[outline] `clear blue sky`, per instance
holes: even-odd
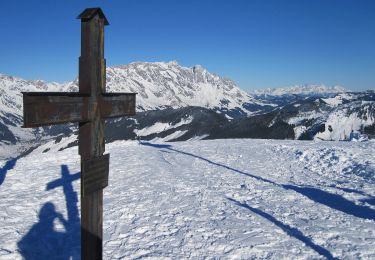
[[[375,0],[242,0],[136,0],[86,1],[68,0],[60,1],[44,0],[1,0],[0,32],[0,73],[18,76],[28,79],[41,79],[60,82],[74,79],[77,75],[80,50],[80,22],[74,18],[86,7],[101,7],[109,20],[110,25],[105,28],[105,54],[108,65],[126,64],[135,61],[166,61],[175,60],[185,67],[200,64],[212,72],[232,79],[244,90],[308,83],[338,84],[353,90],[375,89]]]

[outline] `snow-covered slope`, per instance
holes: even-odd
[[[22,92],[37,92],[50,91],[52,92],[61,91],[61,86],[56,83],[48,83],[39,80],[35,81],[29,81],[19,78],[0,74],[0,158],[5,158],[11,156],[16,156],[27,149],[31,147],[39,140],[52,137],[59,134],[72,132],[71,131],[68,126],[57,126],[32,129],[21,128],[23,121],[23,113]]]
[[[351,131],[364,133],[373,138],[375,133],[372,129],[375,125],[375,92],[369,91],[361,93],[340,93],[329,98],[312,98],[298,101],[283,108],[286,121],[290,124],[295,126],[296,138],[303,136],[308,139],[325,140],[344,140],[349,138]]]
[[[352,130],[366,135],[370,138],[375,138],[375,92],[367,92],[363,93],[340,93],[329,98],[309,97],[300,97],[283,106],[276,107],[273,111],[247,117],[230,120],[223,115],[203,108],[191,107],[170,110],[152,111],[138,113],[136,120],[120,119],[119,121],[107,123],[108,140],[135,139],[137,135],[145,140],[153,140],[157,138],[165,138],[171,141],[178,141],[187,140],[198,137],[206,139],[235,138],[258,138],[273,139],[342,140],[347,139]]]
[[[253,91],[255,95],[267,95],[272,96],[295,95],[303,95],[308,96],[319,95],[335,94],[344,92],[348,92],[347,91],[344,87],[336,85],[337,86],[329,86],[313,84],[306,84],[302,85],[298,85],[286,87],[278,88],[270,88]]]
[[[373,138],[375,137],[375,92],[371,90],[363,92],[358,92],[326,93],[307,95],[301,95],[263,96],[255,96],[260,99],[264,99],[279,104],[274,110],[261,116],[267,118],[272,114],[273,118],[271,125],[283,122],[294,128],[295,139],[340,140],[348,139],[349,134],[352,130],[361,132]]]
[[[179,259],[375,259],[375,227],[375,143],[278,141],[274,140],[227,140],[218,140],[171,143],[138,143],[134,141],[121,141],[110,144],[105,148],[111,155],[109,185],[104,191],[104,259],[172,258]],[[44,155],[41,147],[25,157],[6,162],[0,160],[0,259],[79,259],[80,246],[79,239],[79,174],[80,168],[77,147],[58,152],[51,150]],[[57,145],[51,142],[50,147]]]
[[[371,126],[375,125],[375,102],[365,101],[357,101],[341,106],[330,113],[325,121],[325,128],[323,132],[318,132],[315,136],[316,139],[331,140],[342,140],[347,139],[352,131],[359,132],[363,133],[365,128]]]
[[[0,74],[0,123],[5,124],[9,126],[20,126],[22,123],[22,106],[23,108],[22,99],[22,92],[30,92],[53,91],[60,91],[61,87],[55,83],[47,83],[43,81],[30,81],[24,80],[20,78]],[[30,132],[28,129],[24,132]],[[13,131],[17,129],[12,128]]]

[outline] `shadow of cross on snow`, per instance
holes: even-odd
[[[148,146],[160,149],[165,149],[203,160],[204,161],[219,167],[222,167],[229,170],[255,179],[281,188],[286,190],[290,190],[294,191],[307,198],[317,203],[330,207],[330,208],[359,218],[372,220],[375,221],[375,210],[369,207],[355,204],[355,203],[337,194],[334,194],[315,187],[306,186],[300,185],[300,186],[288,184],[279,184],[271,180],[245,172],[223,164],[216,162],[210,160],[201,156],[190,153],[173,148],[172,145],[166,144],[155,144],[148,142],[141,141],[140,144],[146,146]],[[375,204],[375,201],[374,197],[368,196],[369,198],[366,200],[361,200],[370,204]],[[338,189],[345,190],[341,188],[335,187]],[[361,193],[360,190],[356,192]]]
[[[78,202],[78,198],[77,194],[74,190],[73,187],[72,182],[79,179],[80,177],[80,172],[78,172],[74,174],[70,174],[67,166],[65,165],[61,165],[61,170],[62,178],[51,182],[47,184],[47,190],[51,190],[58,187],[62,187],[66,200],[66,206],[68,214],[68,221],[76,223],[76,222],[80,223],[79,212],[77,206]]]
[[[50,202],[45,203],[39,211],[39,222],[33,225],[29,231],[18,243],[19,250],[25,260],[34,259],[80,259],[80,221],[78,209],[78,197],[73,188],[72,182],[80,178],[80,172],[71,175],[66,165],[61,165],[61,178],[53,181],[47,184],[46,190],[56,189],[54,188],[62,187],[65,196],[68,219],[66,220],[61,213],[57,212],[54,204]],[[56,231],[55,228],[55,221],[57,220],[62,224],[66,232]]]
[[[331,253],[326,249],[321,246],[318,245],[313,242],[312,239],[304,235],[301,231],[296,228],[290,226],[281,222],[271,215],[263,211],[258,208],[251,207],[250,205],[242,203],[231,198],[227,198],[228,200],[241,207],[245,208],[258,215],[264,218],[273,223],[278,227],[280,228],[286,233],[290,236],[296,238],[315,251],[319,254],[323,256],[328,259],[335,259]]]
[[[148,146],[159,149],[164,149],[200,159],[206,162],[255,179],[275,186],[287,190],[296,192],[305,197],[317,203],[321,204],[330,208],[355,217],[372,220],[375,221],[375,210],[369,207],[355,204],[355,203],[337,194],[332,193],[313,187],[300,185],[300,186],[288,184],[279,184],[273,181],[245,172],[223,164],[215,162],[201,156],[191,153],[172,148],[172,145],[166,144],[155,144],[148,142],[140,142],[141,145]],[[329,259],[334,259],[331,253],[326,249],[314,243],[300,231],[281,222],[269,214],[260,210],[239,202],[232,199],[228,199],[237,205],[248,209],[254,213],[272,222],[282,229],[291,236],[303,242],[307,246],[308,246],[321,255]],[[368,195],[369,199],[362,201],[371,204],[375,203],[374,197]],[[336,188],[348,192],[354,192],[351,190],[347,190],[337,187]],[[355,191],[358,193],[363,193],[359,191]]]

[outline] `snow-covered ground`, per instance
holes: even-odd
[[[144,257],[208,259],[248,259],[252,258],[269,259],[316,259],[323,258],[358,259],[375,259],[375,142],[310,142],[292,141],[228,139],[227,140],[193,141],[174,143],[139,143],[132,141],[120,141],[107,145],[107,150],[110,154],[110,177],[109,184],[104,193],[104,259],[134,259]],[[0,259],[55,259],[79,258],[79,158],[76,146],[57,153],[51,150],[42,154],[42,147],[24,157],[9,161],[0,161]]]

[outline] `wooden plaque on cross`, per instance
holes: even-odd
[[[105,148],[104,119],[109,118],[135,115],[136,93],[106,93],[106,65],[104,57],[104,26],[109,24],[105,16],[100,8],[87,8],[78,17],[81,21],[81,55],[79,59],[79,93],[37,92],[23,92],[24,118],[24,127],[35,127],[73,122],[79,122],[79,153],[81,158],[81,259],[102,259],[102,241],[103,233],[102,229],[103,217],[103,190],[108,184],[109,154],[103,155]]]

